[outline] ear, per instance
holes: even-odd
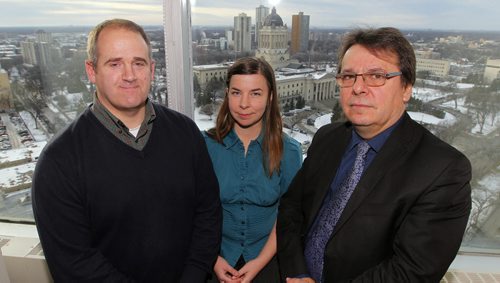
[[[153,61],[155,60],[151,61],[151,78],[152,82],[154,80],[155,66],[155,61]]]
[[[404,103],[408,103],[412,95],[412,92],[413,86],[409,84],[403,89],[403,101]]]
[[[96,72],[93,64],[92,61],[88,60],[86,60],[85,63],[85,68],[88,78],[91,83],[95,83],[95,74]]]

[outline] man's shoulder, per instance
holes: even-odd
[[[348,122],[334,122],[336,123],[331,123],[320,127],[314,136],[314,139],[318,140],[319,139],[326,139],[330,138],[334,139],[340,135],[342,135],[346,133],[351,133],[352,127],[350,123]]]
[[[170,109],[163,105],[161,105],[157,103],[152,103],[153,106],[155,111],[156,117],[156,118],[166,122],[170,122],[173,125],[179,125],[179,127],[185,127],[187,124],[191,127],[196,125],[192,119],[187,116],[186,115],[174,110]]]
[[[75,148],[80,144],[86,144],[86,139],[90,138],[90,133],[93,132],[89,115],[93,115],[90,111],[86,110],[77,117],[77,118],[56,133],[45,146],[40,156],[43,157],[49,155],[53,158],[58,158],[65,159],[70,155],[75,153]]]
[[[411,144],[415,144],[420,156],[424,156],[427,158],[435,160],[450,160],[463,159],[468,160],[464,154],[452,145],[435,135],[422,125],[410,118],[406,125],[410,125],[403,132],[406,145],[411,147]]]
[[[89,125],[89,121],[88,116],[90,113],[90,111],[85,111],[76,117],[73,121],[66,125],[54,135],[48,144],[49,145],[51,144],[60,142],[61,140],[65,140],[75,136],[76,135],[80,132],[85,130]]]

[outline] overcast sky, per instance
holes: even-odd
[[[310,16],[310,27],[324,27],[383,26],[393,26],[403,29],[483,30],[500,31],[500,1],[496,0],[362,0],[354,1],[338,0],[191,0],[192,6],[192,25],[232,25],[234,17],[243,12],[252,17],[252,22],[255,23],[255,8],[261,4],[269,7],[276,6],[278,14],[282,17],[284,23],[291,27],[291,15],[301,11]],[[139,1],[119,0],[112,1],[80,0],[0,0],[0,26],[94,25],[105,19],[116,17],[129,18],[143,25],[157,25],[162,24],[162,6],[163,0],[143,0]]]

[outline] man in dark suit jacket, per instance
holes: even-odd
[[[340,87],[340,102],[348,122],[328,125],[318,130],[308,151],[307,158],[280,203],[277,226],[278,256],[282,278],[290,282],[439,282],[453,260],[459,248],[471,208],[470,188],[471,166],[467,158],[451,146],[440,140],[412,119],[405,111],[415,80],[415,57],[412,46],[397,29],[390,28],[352,30],[345,38],[339,54],[337,82]],[[354,163],[355,147],[363,141],[370,145],[366,158],[363,172],[338,217],[331,215],[320,217],[326,213],[330,198],[338,194]],[[333,227],[331,231],[323,233],[326,220]],[[323,246],[314,241],[315,237],[326,237]],[[333,224],[329,221],[337,219]]]

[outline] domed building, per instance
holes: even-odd
[[[283,24],[283,20],[276,12],[276,8],[273,6],[271,14],[268,15],[265,20],[263,26],[259,31],[259,45],[255,56],[264,59],[271,64],[271,65],[275,70],[283,67],[287,65],[290,57],[288,47],[288,30],[287,26]]]

